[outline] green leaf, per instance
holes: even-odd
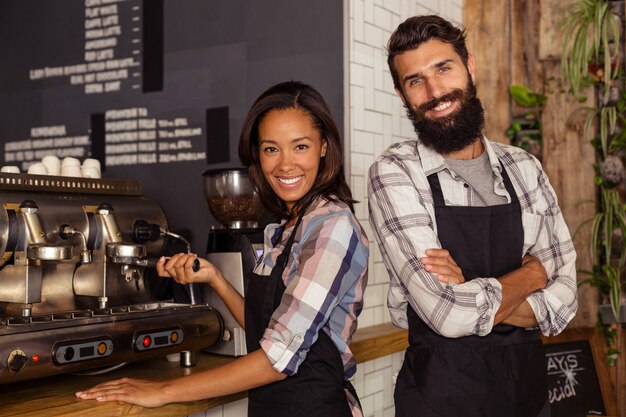
[[[536,93],[531,90],[527,87],[513,84],[509,88],[510,93],[514,101],[519,105],[523,107],[538,107],[544,104],[547,98],[546,96]]]

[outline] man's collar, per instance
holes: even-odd
[[[446,167],[445,159],[441,154],[429,148],[418,140],[417,143],[417,150],[422,162],[422,168],[427,176],[435,172],[438,172]],[[488,156],[492,170],[500,172],[500,163],[495,151],[490,141],[483,135],[480,139],[483,143],[485,151]]]

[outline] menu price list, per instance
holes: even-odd
[[[172,119],[158,119],[150,116],[147,107],[134,107],[132,108],[106,111],[104,119],[105,123],[104,129],[106,166],[165,163],[202,160],[206,160],[206,152],[202,150],[203,146],[203,128],[198,126],[191,126],[187,117],[176,117]]]
[[[84,61],[60,66],[48,66],[30,69],[28,78],[33,81],[56,77],[65,77],[71,86],[82,86],[85,95],[118,92],[125,88],[138,91],[141,87],[142,73],[142,31],[143,17],[141,0],[84,0],[84,34],[83,53]]]

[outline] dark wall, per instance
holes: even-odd
[[[5,57],[0,63],[0,146],[3,165],[19,165],[24,169],[43,155],[52,153],[60,156],[95,157],[105,164],[103,178],[140,179],[145,195],[159,202],[167,214],[170,228],[190,238],[196,251],[204,253],[208,229],[217,224],[208,211],[202,188],[202,172],[207,169],[238,166],[237,143],[244,117],[253,100],[270,85],[285,80],[300,80],[315,86],[324,96],[343,131],[343,66],[342,1],[274,0],[270,1],[236,0],[133,0],[114,2],[103,0],[14,0],[0,2],[0,49]],[[132,109],[129,114],[111,113],[115,110]]]

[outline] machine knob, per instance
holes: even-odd
[[[101,203],[97,208],[95,213],[107,215],[113,212],[114,210],[113,206],[111,204],[107,203]]]
[[[143,220],[137,220],[133,225],[133,236],[135,241],[139,243],[144,243],[150,241],[155,241],[161,238],[161,227],[157,224],[151,224]]]
[[[38,207],[36,203],[32,200],[25,200],[19,205],[20,209],[38,209]]]
[[[16,373],[20,371],[26,364],[28,360],[27,356],[23,351],[19,350],[13,350],[9,355],[7,362],[7,367],[11,372]]]
[[[230,331],[228,329],[224,329],[224,331],[222,339],[225,343],[226,342],[230,341],[232,336]]]

